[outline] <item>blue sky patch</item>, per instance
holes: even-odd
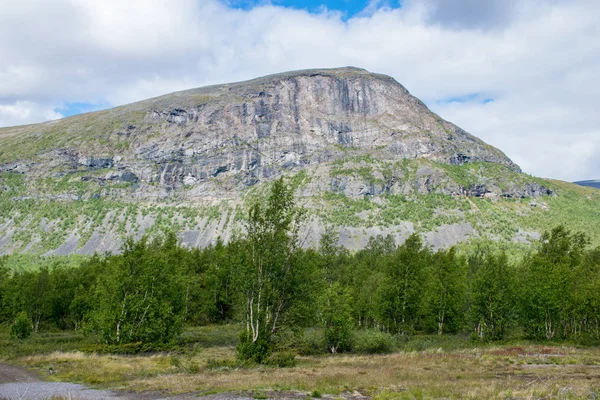
[[[340,11],[343,15],[343,19],[346,20],[362,12],[371,4],[375,4],[378,8],[383,7],[389,7],[396,8],[400,7],[400,1],[396,0],[329,0],[272,0],[268,1],[262,0],[222,0],[224,3],[233,8],[239,8],[248,10],[261,5],[269,4],[297,9],[302,9],[312,13],[320,13],[324,7],[330,11]]]
[[[61,114],[65,117],[67,117],[79,114],[96,111],[110,107],[110,104],[99,104],[87,103],[76,102],[72,103],[67,103],[60,107],[55,109],[55,111]]]
[[[469,94],[438,100],[435,102],[438,104],[461,103],[474,103],[472,102],[483,104],[487,104],[495,101],[493,98],[487,97],[480,93],[469,93]]]

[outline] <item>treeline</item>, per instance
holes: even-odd
[[[322,344],[330,353],[351,349],[353,331],[364,329],[377,330],[395,335],[411,335],[422,332],[442,334],[468,332],[477,340],[501,340],[509,332],[518,332],[524,337],[542,340],[600,340],[600,248],[591,249],[585,234],[571,232],[559,226],[544,234],[534,250],[520,261],[511,263],[506,255],[483,245],[467,254],[460,254],[454,249],[433,251],[414,233],[399,247],[391,237],[378,236],[370,239],[365,249],[352,253],[337,245],[338,239],[334,229],[329,228],[322,237],[318,250],[299,247],[299,231],[305,214],[294,202],[292,191],[281,180],[274,183],[268,197],[257,202],[249,210],[245,236],[232,239],[227,245],[220,241],[205,249],[189,249],[180,245],[174,232],[153,239],[127,240],[120,254],[91,257],[75,269],[58,265],[31,271],[10,271],[0,263],[0,323],[12,325],[15,336],[26,336],[23,330],[63,329],[82,330],[98,336],[105,344],[164,343],[176,339],[185,324],[194,325],[240,322],[242,327],[238,349],[239,356],[261,362],[272,353],[283,335],[293,335],[306,327],[321,327],[326,341]]]

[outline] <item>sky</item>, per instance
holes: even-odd
[[[231,82],[294,69],[354,66],[394,77],[436,113],[505,152],[529,174],[572,181],[600,178],[600,0],[587,0],[177,0],[1,0],[0,25],[0,127],[40,122],[128,103],[171,92],[211,84]]]

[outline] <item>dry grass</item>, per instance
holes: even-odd
[[[259,367],[219,370],[211,370],[205,366],[211,359],[223,360],[233,358],[232,348],[209,348],[198,355],[182,357],[176,361],[169,355],[138,356],[134,357],[85,355],[78,353],[59,353],[24,358],[19,360],[24,364],[50,374],[53,379],[74,381],[139,391],[160,390],[176,393],[201,391],[210,392],[266,389],[312,391],[333,394],[355,390],[372,395],[382,400],[409,398],[533,399],[542,398],[600,398],[600,349],[588,348],[527,346],[523,347],[502,347],[445,352],[441,351],[408,352],[382,356],[301,357],[297,367],[278,369]]]

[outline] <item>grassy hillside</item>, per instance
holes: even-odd
[[[486,237],[502,243],[527,243],[536,239],[542,231],[561,224],[573,230],[587,232],[594,244],[600,244],[600,191],[560,181],[542,179],[515,172],[499,164],[481,163],[449,165],[421,159],[391,163],[378,160],[370,155],[349,153],[347,157],[331,163],[289,174],[289,182],[295,187],[297,196],[317,222],[311,226],[319,232],[325,224],[348,230],[350,239],[344,245],[355,248],[352,239],[377,233],[399,235],[398,239],[413,231],[427,238],[438,238],[435,246],[445,246]],[[5,253],[50,254],[92,253],[96,251],[117,251],[121,240],[130,235],[151,234],[166,228],[179,232],[183,239],[205,235],[208,244],[219,236],[228,237],[240,227],[247,201],[264,192],[264,183],[245,191],[239,199],[210,202],[197,200],[186,192],[172,193],[168,198],[152,200],[136,198],[137,183],[92,179],[108,174],[105,169],[34,178],[22,174],[7,172],[0,173],[0,250]],[[518,197],[519,189],[532,184],[550,190],[552,194],[524,198]],[[478,196],[465,192],[482,186],[493,192]],[[102,240],[109,245],[98,247]],[[340,181],[346,188],[335,186]]]

